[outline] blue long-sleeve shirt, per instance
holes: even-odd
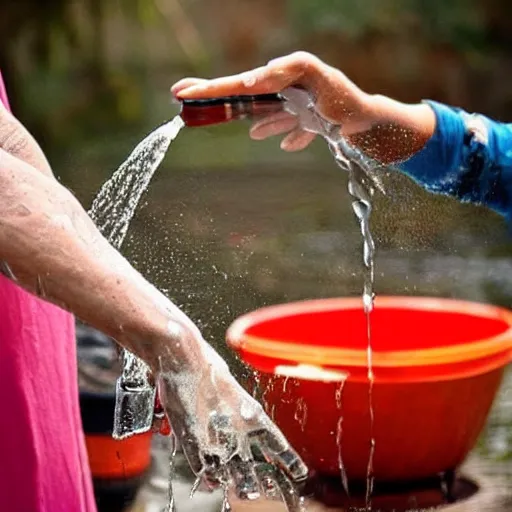
[[[508,221],[512,221],[512,125],[498,122],[481,115],[470,114],[460,109],[449,107],[439,103],[428,101],[436,116],[436,128],[432,137],[420,151],[412,157],[398,165],[399,169],[431,192],[454,196],[461,201],[482,204],[496,211],[506,217]]]

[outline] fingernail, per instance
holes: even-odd
[[[265,138],[257,129],[255,130],[250,130],[249,134],[251,139],[256,140],[262,140]]]
[[[280,148],[285,151],[290,152],[294,150],[293,147],[293,143],[291,143],[286,139],[284,139],[280,144]]]

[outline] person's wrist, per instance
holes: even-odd
[[[391,164],[406,160],[423,148],[434,132],[436,122],[435,115],[430,107],[424,104],[404,104],[385,96],[379,95],[366,95],[364,102],[366,129],[354,134],[349,137],[351,142],[368,156],[383,164]]]
[[[170,320],[165,327],[151,344],[151,353],[149,365],[154,372],[161,374],[169,373],[173,374],[182,373],[200,373],[209,366],[208,357],[207,344],[202,337],[198,337],[189,327],[178,321]]]

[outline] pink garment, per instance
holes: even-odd
[[[96,510],[79,409],[74,320],[70,314],[31,295],[0,274],[0,511],[25,512],[92,512]],[[4,87],[0,74],[0,101],[8,105]]]

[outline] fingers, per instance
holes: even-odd
[[[286,151],[290,152],[303,150],[313,141],[316,135],[314,133],[303,130],[299,128],[299,120],[297,116],[284,112],[280,112],[268,116],[254,123],[250,130],[250,135],[253,140],[263,140],[267,138],[285,133],[291,132],[285,137],[281,143],[281,148]]]
[[[290,477],[294,483],[304,483],[308,476],[308,468],[294,450],[289,449],[274,455],[273,460],[276,466],[278,467]]]
[[[229,467],[230,474],[237,497],[242,500],[254,500],[260,498],[259,481],[254,468],[254,461],[250,459],[246,460],[242,460],[239,456],[234,456],[230,462]]]
[[[289,445],[285,438],[279,431],[274,432],[275,426],[273,430],[264,429],[251,433],[250,437],[253,445],[256,445],[256,451],[261,451],[267,461],[275,465],[289,476],[295,483],[300,483],[306,480],[308,475],[308,468],[294,450]]]
[[[281,495],[280,490],[275,478],[275,468],[271,465],[267,463],[261,464],[255,464],[255,471],[260,484],[260,487],[264,495],[267,500],[281,500]]]
[[[301,129],[296,129],[287,135],[282,141],[280,145],[281,149],[286,151],[291,152],[299,151],[304,149],[313,141],[317,134],[311,132],[305,131]]]
[[[203,454],[203,467],[200,474],[203,481],[209,491],[217,489],[223,485],[227,485],[229,481],[229,474],[228,469],[225,464],[221,464],[220,458],[217,455]]]
[[[205,81],[180,90],[177,96],[181,99],[198,99],[237,95],[262,94],[272,92],[279,92],[281,88],[269,74],[265,67],[261,67],[239,74]]]
[[[187,88],[195,86],[207,81],[206,79],[196,78],[191,77],[189,78],[185,78],[180,80],[171,87],[171,93],[175,96],[177,96],[179,92]]]
[[[263,140],[269,137],[278,135],[289,132],[297,127],[299,122],[298,117],[286,112],[279,112],[267,116],[255,122],[250,129],[250,135],[253,140]]]
[[[265,417],[264,427],[254,431],[249,434],[251,444],[258,444],[262,450],[269,450],[273,453],[280,453],[288,449],[289,449],[289,444],[284,436],[271,421],[268,417]]]
[[[302,499],[300,495],[295,488],[293,484],[289,479],[283,472],[279,471],[275,471],[275,481],[279,490],[286,507],[289,512],[293,512],[300,511],[304,509]]]
[[[235,95],[249,95],[273,93],[279,92],[292,85],[301,85],[307,88],[315,83],[314,76],[324,64],[316,57],[305,52],[296,52],[286,56],[270,61],[267,65],[239,74],[205,81],[188,85],[187,87],[178,86],[179,82],[173,88],[177,89],[176,95],[181,99],[196,99]]]
[[[339,70],[326,64],[316,57],[306,52],[296,52],[289,55],[272,60],[267,65],[235,75],[208,80],[189,78],[180,81],[172,87],[172,93],[180,99],[200,99],[236,95],[255,95],[281,92],[291,87],[306,89],[315,102],[316,111],[326,120],[336,125],[343,125],[345,133],[349,133],[356,127],[368,128],[368,122],[373,116],[369,97],[352,82]],[[283,143],[283,150],[294,151],[305,148],[312,141],[312,136],[296,133]],[[268,136],[262,126],[254,129],[254,137],[260,139]]]

